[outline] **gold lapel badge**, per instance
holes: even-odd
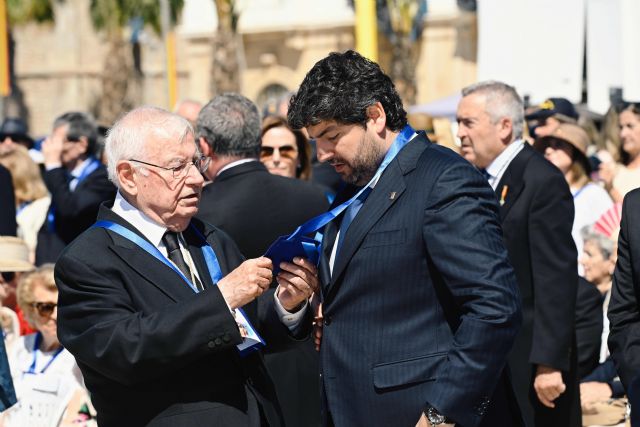
[[[390,192],[389,197],[390,200],[394,200],[396,196],[397,193],[394,191],[395,192]]]
[[[502,206],[505,204],[505,200],[508,192],[508,185],[504,185],[502,189],[500,201],[499,202],[500,206]]]

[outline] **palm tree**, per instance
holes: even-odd
[[[104,31],[108,47],[102,77],[102,94],[97,110],[97,118],[101,123],[110,124],[114,122],[121,113],[139,103],[139,99],[135,99],[131,94],[132,82],[139,84],[141,76],[135,73],[133,66],[133,58],[129,43],[124,37],[124,28],[134,19],[141,19],[147,25],[151,26],[156,33],[160,35],[160,9],[159,0],[90,0],[90,12],[93,25],[95,29]],[[171,20],[175,24],[185,0],[169,0]]]
[[[239,15],[236,6],[236,0],[214,0],[218,19],[218,24],[217,31],[212,43],[212,59],[210,87],[210,93],[212,97],[223,92],[239,92],[240,88],[240,76],[239,57],[241,50],[241,46],[239,42],[239,36],[237,32],[237,26]]]

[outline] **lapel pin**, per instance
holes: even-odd
[[[394,200],[396,196],[397,193],[394,191],[395,192],[390,192],[389,197],[390,200]]]
[[[499,204],[502,206],[505,204],[505,200],[508,192],[508,185],[504,185],[502,189],[501,196]]]

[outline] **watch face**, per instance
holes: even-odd
[[[445,422],[445,418],[442,414],[438,413],[436,409],[432,407],[430,407],[427,412],[427,417],[429,421],[432,425],[439,425]]]

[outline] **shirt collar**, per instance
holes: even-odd
[[[83,171],[87,168],[93,159],[89,157],[80,163],[71,171],[70,172],[73,177],[76,178],[82,175]]]
[[[226,165],[222,168],[220,169],[216,175],[217,176],[218,176],[224,171],[238,165],[254,161],[258,161],[257,159],[253,158],[249,158],[247,159],[243,159],[232,162]]]
[[[492,178],[496,178],[500,176],[508,166],[511,161],[524,145],[524,140],[518,139],[512,143],[507,146],[486,169],[487,173],[489,173]]]
[[[112,211],[134,226],[139,231],[156,247],[160,247],[162,238],[168,228],[159,224],[150,218],[141,211],[129,203],[118,190],[112,209]]]

